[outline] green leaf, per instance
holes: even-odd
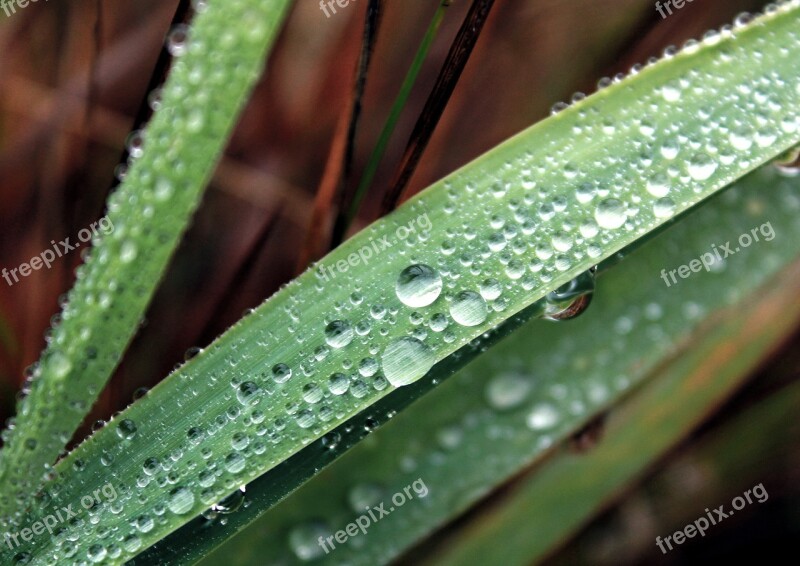
[[[610,415],[605,433],[607,437],[595,450],[583,455],[561,451],[537,469],[514,490],[513,499],[498,508],[486,512],[459,535],[459,543],[432,555],[423,563],[450,566],[480,563],[524,566],[541,560],[560,543],[612,500],[615,496],[689,433],[731,395],[763,358],[795,328],[800,317],[800,307],[792,305],[800,264],[796,263],[749,304],[728,311],[692,338],[692,344],[665,368],[660,368],[653,381]]]
[[[236,0],[223,3],[210,0],[193,21],[185,54],[176,58],[163,90],[162,101],[145,131],[145,147],[120,186],[109,199],[107,216],[100,220],[89,259],[77,270],[77,279],[58,322],[49,334],[48,345],[35,367],[27,396],[18,404],[15,420],[5,435],[0,460],[0,525],[11,525],[23,519],[24,504],[37,489],[102,390],[132,338],[170,258],[197,205],[238,116],[256,80],[288,6],[288,0]],[[242,20],[249,22],[245,30],[240,27]]]
[[[590,309],[578,320],[556,324],[534,320],[381,428],[212,555],[204,563],[212,565],[223,557],[230,566],[270,563],[301,563],[300,556],[320,555],[319,564],[386,564],[470,507],[496,487],[547,456],[551,450],[605,411],[613,408],[677,357],[683,355],[725,320],[728,332],[740,313],[753,314],[747,304],[774,283],[776,274],[799,256],[796,244],[800,235],[800,178],[780,178],[772,168],[755,173],[688,216],[680,223],[641,247],[601,278]],[[343,529],[363,512],[351,503],[372,490],[379,495],[372,505],[384,502],[420,478],[430,490],[428,497],[411,502],[369,527],[368,534],[325,554],[316,539]],[[769,222],[776,236],[769,242],[763,240],[727,259],[724,269],[698,273],[668,289],[659,275],[662,268],[671,269]],[[784,306],[784,316],[765,316],[749,322],[751,331],[768,328],[739,353],[752,359],[797,318]],[[249,488],[246,495],[253,505],[193,533],[216,538],[220,531],[232,533],[251,520],[261,492]],[[570,525],[564,520],[547,520],[547,529],[532,526],[519,537],[549,544],[557,538],[552,533]],[[255,482],[263,491],[278,490],[281,476],[272,476],[272,483]],[[583,468],[578,476],[599,484],[600,476]],[[610,428],[597,451],[616,440]],[[560,505],[540,508],[542,514],[551,516]],[[720,384],[730,383],[730,377],[720,372]],[[775,292],[786,294],[785,284]],[[772,294],[768,306],[776,307]]]
[[[604,515],[547,563],[552,566],[584,563],[601,552],[614,556],[616,548],[627,547],[627,554],[644,553],[651,549],[655,555],[662,554],[655,543],[655,536],[665,536],[685,527],[701,516],[704,508],[715,508],[759,484],[771,495],[776,488],[776,480],[783,471],[793,467],[792,457],[800,440],[800,427],[791,426],[800,408],[800,382],[796,381],[769,393],[766,398],[748,398],[748,406],[702,435],[688,450],[681,448],[676,458],[667,456],[654,477],[648,479],[631,494],[625,494],[624,507],[628,501],[644,507],[650,524],[646,532],[627,528],[630,521],[620,520],[620,504],[610,516]],[[796,532],[796,522],[784,522],[784,533]],[[758,521],[758,511],[746,519]],[[769,507],[780,503],[769,497]],[[709,528],[709,537],[718,533]],[[725,552],[737,552],[728,546]],[[646,546],[641,544],[641,539],[646,539]],[[773,531],[770,536],[782,535]]]

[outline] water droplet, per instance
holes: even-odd
[[[245,469],[246,461],[243,455],[237,452],[235,452],[227,455],[224,462],[224,465],[227,471],[231,473],[238,473]]]
[[[349,388],[349,380],[345,374],[339,373],[335,373],[329,378],[328,387],[331,393],[335,395],[341,395],[347,392]]]
[[[172,490],[169,495],[169,499],[167,503],[169,510],[176,514],[181,515],[188,513],[192,510],[195,502],[195,497],[192,491],[184,487],[179,487]]]
[[[330,530],[324,523],[318,521],[308,523],[296,526],[290,532],[288,538],[289,546],[299,560],[304,561],[315,560],[325,555],[325,550],[318,542],[320,537],[324,538],[331,535]]]
[[[491,407],[497,410],[505,410],[513,408],[519,405],[525,400],[531,389],[531,380],[523,376],[516,373],[504,373],[495,377],[488,382],[485,391],[485,395],[488,402]]]
[[[240,488],[211,507],[213,510],[221,514],[230,514],[235,512],[243,506],[245,499],[245,491],[244,487]]]
[[[384,375],[393,386],[398,387],[412,383],[424,376],[431,368],[435,362],[435,355],[429,347],[416,338],[405,337],[391,343],[384,351],[381,358]]]
[[[189,25],[184,24],[178,24],[171,29],[167,37],[166,46],[169,53],[174,57],[178,57],[186,53],[188,46]]]
[[[653,205],[653,209],[655,216],[660,218],[671,217],[674,213],[676,209],[676,204],[669,197],[665,197],[657,200]]]
[[[789,177],[794,177],[800,175],[800,150],[794,149],[785,153],[773,162],[776,169],[783,175]]]
[[[502,286],[500,282],[492,277],[483,281],[480,286],[480,294],[485,300],[489,301],[497,299],[502,293]]]
[[[704,153],[698,153],[691,158],[688,164],[688,171],[693,180],[702,181],[709,179],[717,169],[718,165],[711,157]]]
[[[137,432],[137,428],[135,422],[129,419],[123,419],[118,425],[116,431],[117,434],[120,438],[128,440],[134,438]]]
[[[312,404],[318,403],[323,397],[323,392],[321,388],[317,385],[313,383],[308,383],[303,388],[302,395],[304,400],[309,403]]]
[[[87,556],[91,562],[98,563],[102,562],[107,556],[107,551],[105,547],[99,544],[93,544],[88,548],[87,552]]]
[[[585,312],[591,301],[595,287],[594,270],[588,270],[574,279],[548,294],[545,299],[545,309],[543,318],[556,321],[566,320],[574,318]]]
[[[408,267],[401,272],[396,283],[396,292],[398,299],[407,306],[414,308],[424,307],[430,305],[439,297],[443,285],[441,277],[436,270],[426,264],[415,264]]]
[[[365,509],[370,509],[380,503],[384,495],[384,491],[379,485],[372,483],[358,483],[348,493],[347,497],[350,508],[353,512],[359,514],[363,513]]]
[[[257,403],[260,396],[263,392],[258,385],[251,381],[246,381],[240,385],[237,391],[237,398],[240,403],[244,405],[253,405]]]
[[[610,198],[602,200],[597,206],[595,212],[595,218],[599,226],[606,229],[617,229],[624,225],[627,218],[626,207],[624,203],[617,199]]]
[[[155,525],[154,520],[150,517],[146,515],[141,515],[135,520],[134,525],[136,529],[143,533],[148,533],[153,529]]]
[[[350,323],[344,320],[336,320],[328,324],[325,330],[325,338],[326,342],[330,347],[338,349],[347,346],[353,340],[354,332]]]
[[[552,428],[558,421],[559,415],[555,408],[551,404],[541,403],[534,407],[527,416],[527,423],[528,427],[534,430],[540,430]]]
[[[290,367],[283,363],[279,363],[274,365],[272,369],[273,379],[276,383],[283,383],[289,380],[292,375],[292,371]]]
[[[488,308],[484,299],[479,294],[472,291],[461,291],[453,300],[450,305],[450,314],[454,321],[464,326],[476,326],[486,321],[488,314]]]
[[[133,261],[137,256],[138,251],[135,243],[129,241],[125,241],[121,246],[119,255],[120,259],[123,263],[129,263]]]

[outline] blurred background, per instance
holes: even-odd
[[[153,386],[183,359],[188,349],[205,345],[298,273],[312,219],[311,213],[340,117],[350,106],[367,0],[356,0],[327,17],[316,0],[298,0],[193,222],[126,357],[75,441],[86,436],[95,420],[106,419],[132,401],[137,390]],[[187,12],[187,3],[173,0],[52,0],[0,15],[0,266],[11,269],[51,246],[50,241],[72,238],[102,215],[105,200],[126,157],[126,138],[147,118],[148,96],[167,71],[164,36]],[[592,93],[599,78],[613,75],[734,18],[741,11],[759,12],[766,2],[754,0],[695,0],[664,20],[650,0],[498,0],[410,185],[417,191],[550,113],[551,106],[579,92]],[[769,432],[770,444],[748,456],[739,445],[735,458],[716,442],[733,414],[800,374],[797,335],[753,379],[749,386],[681,447],[608,505],[608,509],[549,560],[553,564],[686,564],[728,559],[732,561],[797,554],[790,537],[800,523],[798,423],[786,423]],[[10,418],[26,367],[37,359],[60,296],[70,288],[81,254],[74,252],[12,285],[0,280],[0,419]],[[438,1],[388,0],[366,85],[354,157],[354,177],[359,178]],[[375,219],[384,193],[394,176],[407,141],[470,2],[454,0],[382,162],[355,229]],[[760,481],[769,489],[769,504],[758,505],[663,557],[653,541],[695,519],[704,506],[718,506]],[[725,464],[729,485],[720,485],[708,469]],[[730,457],[714,459],[712,448]]]

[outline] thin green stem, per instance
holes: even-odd
[[[450,4],[452,0],[441,0],[402,84],[375,146],[369,158],[368,162],[346,214],[337,221],[337,228],[334,233],[334,246],[340,243],[353,221],[368,188],[372,182],[388,145],[389,139],[394,130],[400,115],[408,99],[432,44],[437,34],[444,17],[445,10]]]

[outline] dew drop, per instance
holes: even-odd
[[[556,321],[566,320],[574,318],[585,312],[589,305],[595,289],[595,283],[594,270],[589,270],[548,294],[545,299],[545,309],[543,318]]]
[[[667,197],[659,199],[654,203],[653,208],[654,213],[656,217],[663,218],[670,217],[674,214],[676,209],[676,205],[673,200]]]
[[[617,229],[624,225],[627,218],[625,203],[617,199],[610,198],[602,200],[597,206],[595,212],[595,218],[599,226],[605,229]]]
[[[398,387],[412,383],[424,376],[431,368],[435,362],[435,355],[429,347],[416,338],[404,337],[393,342],[387,346],[381,357],[384,376],[393,386]]]
[[[346,375],[339,373],[334,373],[329,379],[328,383],[328,387],[330,392],[335,395],[341,395],[347,392],[349,388],[349,380]]]
[[[237,392],[237,398],[240,403],[244,405],[253,405],[257,403],[260,396],[263,392],[258,385],[251,381],[246,381],[239,386]]]
[[[133,261],[137,256],[138,251],[136,246],[134,242],[129,241],[125,241],[121,246],[119,256],[120,260],[124,263],[129,263]]]
[[[559,415],[555,408],[549,404],[543,403],[536,406],[531,410],[526,419],[528,427],[534,430],[540,430],[552,428],[558,421]]]
[[[176,514],[181,515],[188,513],[192,510],[195,502],[195,497],[192,491],[185,487],[179,487],[172,490],[169,495],[169,499],[167,503],[169,510]]]
[[[330,347],[338,349],[346,346],[352,342],[354,335],[353,329],[349,322],[342,320],[336,320],[328,324],[325,330],[325,338],[326,342]]]
[[[246,462],[245,458],[240,454],[235,452],[228,454],[225,459],[224,464],[226,470],[231,473],[238,473],[245,469]]]
[[[688,171],[690,175],[694,180],[701,181],[707,180],[716,172],[718,165],[711,157],[704,153],[698,153],[691,158],[688,164]]]
[[[245,499],[245,492],[243,487],[242,487],[213,505],[212,509],[221,514],[232,514],[243,506]]]
[[[135,422],[129,419],[123,419],[118,425],[116,431],[117,435],[122,439],[128,440],[134,438],[137,432],[137,428]]]
[[[472,291],[461,291],[453,300],[450,305],[450,314],[454,321],[464,326],[476,326],[482,323],[487,319],[488,313],[488,308],[485,301],[481,295]]]
[[[292,371],[290,367],[283,363],[279,363],[274,365],[272,369],[273,380],[278,384],[284,383],[290,379],[292,375]]]
[[[99,544],[93,544],[88,548],[87,552],[87,556],[91,562],[95,563],[99,563],[103,561],[107,556],[107,551],[105,547]]]
[[[317,521],[295,526],[289,533],[288,538],[289,545],[292,550],[298,559],[305,562],[318,559],[325,555],[325,550],[318,542],[320,537],[324,538],[330,535],[330,530],[324,523]]]
[[[437,271],[425,264],[414,264],[404,269],[400,274],[396,283],[396,293],[399,300],[407,306],[414,308],[424,307],[433,303],[440,295],[443,285],[441,277]]]
[[[188,41],[189,27],[185,24],[178,24],[171,29],[167,37],[166,46],[169,53],[174,57],[178,57],[186,53],[188,46]]]
[[[492,408],[498,410],[506,410],[511,409],[519,405],[525,400],[531,389],[531,381],[520,375],[515,373],[504,373],[493,378],[488,382],[485,390],[485,394],[487,401]]]

